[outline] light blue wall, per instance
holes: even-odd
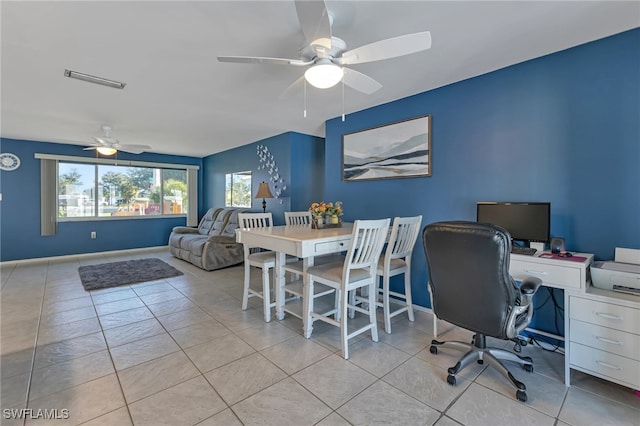
[[[568,249],[594,253],[600,259],[611,259],[616,246],[640,248],[640,29],[611,37],[347,116],[345,123],[338,117],[326,123],[325,198],[344,200],[346,220],[423,214],[423,224],[441,220],[475,220],[476,201],[550,201],[552,206],[551,234],[566,237]],[[342,134],[425,114],[432,114],[432,177],[352,182],[341,181]],[[426,260],[420,243],[414,254],[412,276],[414,301],[428,307]],[[537,315],[539,328],[555,331],[552,319],[542,309]],[[544,290],[538,299],[548,297]]]
[[[0,142],[0,151],[11,152],[21,157],[21,165],[17,170],[10,172],[0,171],[0,189],[2,193],[2,200],[0,204],[0,259],[4,261],[128,249],[166,245],[172,226],[185,225],[186,218],[124,219],[104,221],[60,222],[57,235],[44,237],[40,236],[40,161],[34,158],[34,153],[91,157],[96,154],[83,150],[82,146],[8,139],[2,138]],[[201,165],[201,159],[196,158],[147,153],[136,155],[119,152],[118,157],[127,160],[194,165]],[[199,172],[199,200],[202,193],[202,178]],[[97,232],[97,238],[93,240],[89,238],[92,231]]]
[[[272,212],[276,226],[284,224],[284,211],[307,210],[312,194],[322,194],[323,183],[324,151],[323,139],[293,132],[289,132],[210,156],[204,158],[203,167],[205,178],[205,189],[203,209],[225,206],[225,175],[229,173],[252,170],[252,194],[256,193],[260,182],[265,181],[270,184],[271,191],[275,195],[275,185],[287,187],[277,199],[267,199],[267,211]],[[278,171],[284,182],[273,182],[269,180],[270,176],[266,170],[258,168],[261,164],[257,155],[257,146],[266,147],[278,166]],[[262,199],[253,199],[252,200],[252,209],[262,212]]]

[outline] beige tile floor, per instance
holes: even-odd
[[[640,400],[631,390],[573,371],[573,387],[563,386],[563,356],[528,345],[523,350],[534,358],[535,372],[528,374],[514,366],[513,373],[527,384],[529,401],[525,404],[515,401],[513,389],[493,370],[477,364],[462,372],[455,387],[446,384],[446,368],[454,364],[460,353],[443,350],[436,356],[429,353],[431,314],[419,311],[413,324],[404,317],[396,317],[389,336],[381,329],[379,343],[373,343],[367,335],[351,343],[349,362],[340,357],[338,331],[325,323],[317,325],[310,341],[301,336],[301,322],[296,317],[264,324],[259,301],[255,300],[248,311],[240,311],[242,267],[206,272],[171,257],[165,249],[66,258],[62,260],[2,265],[1,322],[2,424],[171,425],[305,425],[389,424],[410,425],[640,425]],[[144,257],[159,257],[186,273],[179,277],[85,293],[79,281],[77,266]],[[469,332],[444,325],[441,339],[470,339]],[[11,419],[11,409],[30,409],[22,419]],[[69,418],[53,421],[34,418],[45,413]]]

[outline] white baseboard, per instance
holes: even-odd
[[[40,263],[54,261],[61,261],[79,259],[87,258],[106,255],[120,255],[128,253],[134,254],[147,251],[153,251],[168,250],[168,245],[162,245],[164,246],[143,247],[145,248],[126,249],[109,251],[86,253],[75,254],[56,256],[37,258],[13,260],[0,262],[0,267],[4,267],[10,265],[36,263]]]

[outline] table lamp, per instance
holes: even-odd
[[[263,182],[259,184],[259,187],[256,195],[255,198],[262,198],[262,202],[263,212],[266,212],[266,198],[274,198],[267,183],[263,181]]]

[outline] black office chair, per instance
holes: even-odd
[[[432,223],[423,229],[423,242],[429,270],[429,287],[433,309],[437,317],[475,333],[472,343],[432,341],[430,352],[436,355],[439,346],[468,350],[455,366],[448,369],[447,383],[455,386],[457,373],[475,360],[481,365],[485,359],[517,388],[516,398],[524,403],[527,399],[526,386],[512,375],[500,360],[506,360],[518,363],[528,372],[534,371],[531,357],[522,357],[506,350],[486,347],[486,336],[507,340],[516,339],[518,335],[530,322],[533,312],[533,296],[541,284],[541,280],[537,278],[525,278],[519,288],[509,273],[511,242],[509,232],[495,225],[461,221]]]

